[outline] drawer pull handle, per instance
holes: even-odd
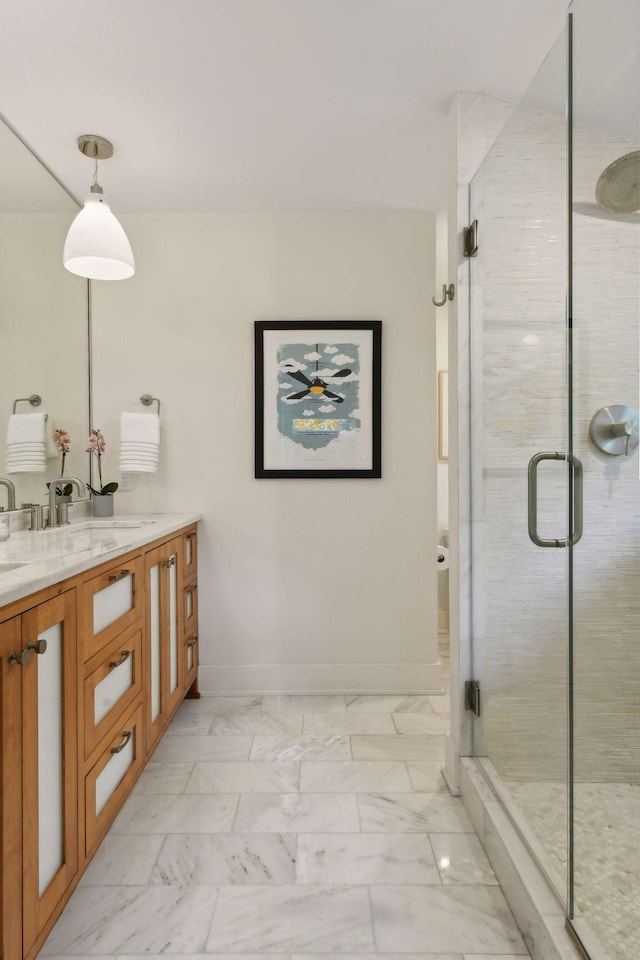
[[[47,642],[46,638],[42,637],[35,641],[30,641],[27,645],[27,649],[34,651],[38,655],[42,655],[46,652],[47,648]]]
[[[131,575],[131,571],[127,569],[123,569],[118,574],[114,574],[109,576],[109,581],[113,583],[118,581],[126,577]]]
[[[185,643],[187,647],[191,647],[195,646],[198,642],[199,637],[196,635]]]
[[[133,735],[133,731],[132,730],[128,731],[123,731],[123,740],[121,744],[117,747],[111,747],[111,754],[118,754],[124,749],[131,739]]]
[[[168,559],[164,561],[162,561],[162,566],[166,568],[169,568],[175,565],[176,561],[176,560],[175,556],[173,556]]]
[[[31,657],[31,650],[27,648],[18,653],[15,651],[10,651],[8,659],[10,663],[15,663],[21,666],[25,666],[28,664]]]
[[[131,650],[123,650],[119,659],[115,661],[110,661],[109,667],[113,669],[118,667],[125,663],[127,659],[131,656]]]

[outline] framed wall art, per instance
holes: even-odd
[[[381,471],[381,321],[267,321],[255,323],[255,478],[380,478]]]

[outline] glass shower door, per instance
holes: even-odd
[[[473,750],[493,786],[562,899],[566,902],[568,843],[567,795],[568,773],[568,549],[558,544],[568,539],[570,526],[569,473],[566,459],[533,460],[541,455],[564,458],[569,450],[568,417],[566,215],[566,122],[565,103],[566,35],[560,37],[520,104],[492,103],[493,114],[505,120],[500,133],[470,185],[471,220],[478,219],[480,241],[477,256],[470,259],[470,361],[472,497],[471,510],[473,675],[480,682],[482,710],[473,723]],[[530,537],[529,522],[538,541],[553,541],[554,546],[540,547]]]
[[[639,419],[640,385],[640,5],[636,0],[573,0],[567,27],[517,106],[490,98],[486,123],[502,128],[470,185],[471,220],[480,222],[478,255],[470,259],[471,597],[474,678],[481,684],[481,713],[473,722],[473,752],[506,809],[564,903],[571,924],[592,960],[636,960],[640,953],[640,535]],[[580,533],[583,492],[584,528]]]
[[[571,90],[572,122],[572,273],[573,355],[572,426],[574,451],[585,464],[585,526],[583,539],[574,552],[572,585],[573,755],[572,809],[573,869],[569,908],[576,930],[594,958],[603,954],[612,960],[636,960],[640,954],[640,581],[640,488],[637,435],[639,401],[640,303],[640,6],[636,0],[575,0],[571,6],[573,64]]]

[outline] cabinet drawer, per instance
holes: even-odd
[[[143,734],[143,712],[141,703],[137,701],[137,706],[127,714],[116,728],[113,737],[107,741],[104,749],[85,778],[85,792],[86,820],[85,824],[86,854],[90,856],[95,846],[108,828],[133,785],[145,761]]]
[[[141,617],[143,590],[142,580],[143,574],[142,557],[136,557],[114,565],[80,586],[79,609],[80,635],[84,661],[88,659]]]
[[[193,683],[197,678],[199,654],[198,643],[198,633],[187,637],[183,642],[183,687],[185,692],[189,690]]]
[[[198,620],[198,601],[197,582],[194,581],[183,588],[183,636],[197,632]]]
[[[87,758],[121,715],[125,712],[142,691],[142,665],[141,661],[142,633],[141,628],[134,627],[108,645],[101,662],[84,680],[84,756]]]
[[[189,579],[197,572],[197,528],[195,525],[183,533],[182,538],[182,575],[185,581]]]

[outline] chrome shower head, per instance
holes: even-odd
[[[601,174],[596,185],[596,199],[599,206],[605,211],[616,214],[623,214],[632,213],[640,210],[640,150],[636,150],[622,156],[611,163]]]

